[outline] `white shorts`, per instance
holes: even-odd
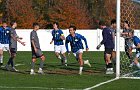
[[[76,52],[72,54],[77,58],[79,57],[79,53],[83,53],[83,49],[80,49]]]
[[[65,45],[54,45],[54,51],[58,53],[61,53],[62,54],[66,52],[66,48]]]
[[[1,44],[0,42],[0,49],[5,50],[9,50],[9,44]]]

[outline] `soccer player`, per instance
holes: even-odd
[[[86,51],[90,50],[89,49],[88,47],[86,38],[80,34],[76,33],[75,34],[76,28],[75,26],[70,26],[69,29],[69,33],[70,33],[66,38],[65,44],[66,46],[67,52],[69,53],[68,43],[70,43],[71,49],[74,55],[79,62],[80,66],[79,71],[80,76],[82,73],[84,63],[85,64],[89,65],[91,68],[91,66],[88,60],[84,61],[83,61],[82,57],[83,53],[83,48],[84,50],[82,40],[84,40],[86,47]]]
[[[130,61],[131,64],[132,62],[132,49],[133,43],[132,44],[133,40],[132,42],[132,38],[129,37],[128,33],[130,32],[134,32],[130,27],[130,25],[128,21],[124,21],[124,28],[122,34],[121,32],[121,36],[125,39],[125,52],[128,57]]]
[[[33,30],[30,34],[31,47],[32,53],[32,58],[31,69],[30,74],[33,75],[37,73],[34,72],[35,62],[37,58],[40,58],[41,59],[39,68],[38,73],[40,74],[44,74],[43,70],[42,69],[44,65],[45,57],[42,52],[40,46],[39,39],[37,34],[37,30],[39,30],[39,24],[37,23],[33,23]]]
[[[112,62],[111,59],[113,50],[115,46],[114,43],[114,41],[112,29],[113,27],[115,30],[116,26],[116,20],[115,19],[111,20],[111,25],[112,26],[103,28],[102,34],[103,38],[103,39],[99,45],[98,44],[97,49],[99,49],[103,43],[105,48],[104,54],[104,58],[106,62],[106,74],[113,74],[114,73],[113,68]]]
[[[4,65],[3,64],[3,51],[4,49],[8,51],[9,53],[9,48],[10,34],[10,27],[8,27],[6,22],[4,22],[6,21],[2,22],[2,26],[0,28],[0,66]]]
[[[16,56],[17,50],[17,41],[20,43],[24,46],[25,46],[25,42],[22,42],[21,40],[22,38],[18,36],[15,29],[16,29],[17,25],[16,21],[13,21],[9,24],[11,25],[10,36],[10,44],[9,42],[10,54],[11,54],[8,62],[7,61],[7,65],[5,66],[7,70],[10,70],[9,66],[11,63],[12,71],[18,71],[14,66],[14,61],[13,61]]]
[[[129,32],[128,34],[131,39],[132,37],[133,44],[134,42],[135,47],[132,47],[132,49],[136,49],[136,55],[133,61],[130,65],[129,67],[133,67],[131,66],[136,65],[140,70],[140,62],[139,64],[138,60],[140,57],[140,39],[136,36],[134,36],[134,32]]]
[[[51,45],[54,41],[54,49],[56,57],[61,60],[62,65],[68,66],[67,65],[67,59],[65,54],[66,50],[66,48],[63,41],[65,40],[64,34],[63,33],[61,29],[59,29],[59,24],[56,22],[54,22],[53,25],[54,30],[52,31],[52,35],[53,37],[51,42],[50,43]],[[60,52],[62,54],[62,58],[61,59]]]

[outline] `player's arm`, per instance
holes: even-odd
[[[19,36],[16,35],[15,37],[12,32],[11,34],[11,38],[13,38],[13,40],[17,41],[23,45],[24,46],[25,46],[25,42],[20,41]]]
[[[86,51],[88,51],[89,50],[86,38],[84,36],[80,35],[80,36],[82,39],[82,41],[83,39],[86,47]]]
[[[51,41],[50,44],[52,44],[54,40],[53,31],[52,32],[52,36],[53,36]]]
[[[65,40],[65,37],[62,31],[60,31],[60,39]]]
[[[67,36],[65,43],[65,46],[68,53],[70,53],[69,51],[68,42],[69,44],[69,40]]]
[[[32,38],[31,42],[33,47],[35,51],[36,52],[37,52],[37,48],[35,46],[34,40]]]

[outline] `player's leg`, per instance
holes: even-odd
[[[3,44],[0,43],[0,66],[4,65],[3,64]]]
[[[139,64],[138,60],[140,56],[140,53],[137,53],[135,57],[133,62],[131,63],[129,67],[131,67],[135,65],[140,69],[140,62]]]
[[[9,69],[9,65],[11,65],[12,69],[12,71],[18,71],[14,66],[14,59],[16,56],[16,52],[18,51],[14,48],[12,48],[10,49],[11,55],[7,63],[6,68],[8,71]]]
[[[35,66],[36,58],[33,54],[32,56],[31,67],[30,73],[31,75],[35,75],[36,74],[34,70]]]
[[[40,74],[44,74],[43,69],[44,65],[45,57],[42,52],[41,49],[37,49],[39,50],[36,52],[37,57],[40,57],[41,61],[40,59],[40,64],[38,72]]]
[[[81,52],[77,53],[78,56],[79,66],[80,64],[79,71],[80,76],[82,74],[83,66],[84,63],[82,57],[83,53],[79,53]]]
[[[60,51],[61,50],[60,46],[55,45],[54,48],[55,54],[57,58],[61,60]]]
[[[62,58],[64,61],[65,66],[67,66],[67,58],[65,52],[66,54],[66,49],[64,45],[61,45],[61,50]]]
[[[112,60],[111,62],[111,57],[113,49],[105,48],[105,51],[106,55],[105,53],[107,67],[106,70],[106,74],[113,74],[114,73],[113,69]]]

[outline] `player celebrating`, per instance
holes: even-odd
[[[140,57],[140,39],[136,36],[134,36],[134,32],[130,32],[128,33],[130,38],[132,38],[133,44],[134,42],[135,47],[132,47],[132,49],[136,49],[136,55],[133,62],[131,63],[129,67],[133,67],[131,66],[136,65],[140,70],[140,62],[139,64],[138,60]]]
[[[3,51],[4,49],[8,51],[9,53],[9,48],[10,34],[10,27],[8,27],[6,22],[4,21],[2,24],[1,28],[0,26],[0,66],[3,65]]]
[[[69,54],[68,44],[70,41],[71,49],[74,55],[79,62],[80,66],[79,73],[81,76],[83,68],[83,64],[86,64],[90,66],[91,68],[91,66],[88,60],[84,61],[83,61],[82,57],[83,53],[83,48],[84,50],[82,40],[84,40],[86,47],[86,51],[90,50],[89,49],[87,43],[87,41],[85,37],[77,33],[75,33],[76,29],[76,27],[74,26],[70,26],[69,29],[69,33],[70,33],[66,38],[66,42],[65,43],[67,51]]]
[[[61,29],[59,29],[59,24],[56,22],[54,22],[53,25],[54,30],[52,31],[52,35],[53,37],[51,42],[49,43],[52,44],[54,40],[54,46],[55,54],[58,59],[61,59],[62,64],[63,65],[64,63],[66,67],[67,65],[67,61],[65,53],[66,52],[66,48],[64,44],[63,40],[65,40],[64,34],[63,33]],[[60,53],[62,54],[62,58],[61,58]]]
[[[124,29],[122,33],[121,32],[121,36],[125,39],[125,50],[126,54],[130,60],[130,63],[132,63],[132,49],[133,43],[132,44],[133,40],[132,42],[132,38],[129,37],[128,33],[130,32],[134,32],[131,28],[130,30],[130,25],[128,21],[124,21]]]
[[[102,34],[103,38],[103,39],[99,45],[98,44],[97,49],[99,49],[103,43],[105,48],[104,54],[104,56],[106,63],[106,74],[113,74],[114,73],[113,68],[112,62],[111,59],[112,53],[115,46],[114,43],[114,39],[113,35],[112,28],[116,28],[116,20],[115,19],[111,20],[111,27],[107,27],[103,28]]]
[[[41,59],[39,68],[38,73],[40,74],[44,74],[43,70],[42,69],[44,65],[45,57],[42,52],[40,46],[38,37],[37,32],[38,29],[39,31],[39,24],[37,23],[33,23],[33,30],[30,35],[31,46],[32,52],[32,57],[31,70],[30,74],[33,75],[35,74],[34,69],[36,58],[40,58]]]
[[[6,69],[9,70],[10,70],[9,67],[10,63],[12,67],[12,71],[18,71],[14,66],[14,61],[13,61],[16,56],[17,48],[17,41],[23,45],[24,46],[25,46],[25,42],[20,41],[21,38],[22,40],[22,38],[18,36],[15,29],[16,29],[17,25],[16,21],[13,21],[9,24],[11,25],[10,36],[10,42],[9,46],[10,50],[10,55],[11,53],[8,63],[7,61]]]

